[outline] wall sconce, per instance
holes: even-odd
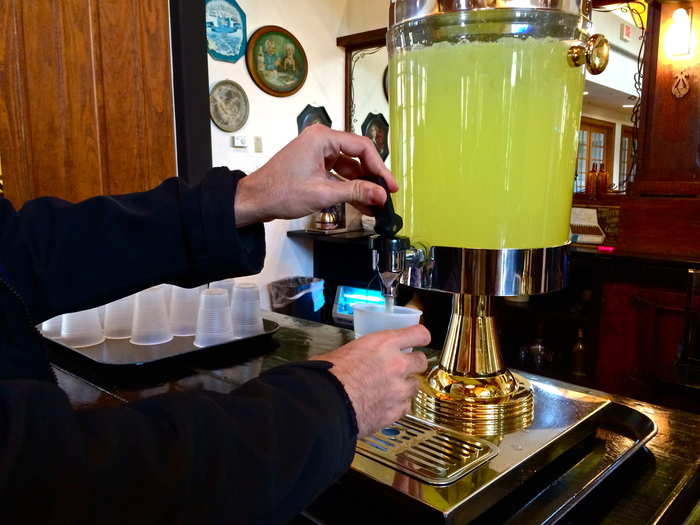
[[[692,8],[676,8],[673,13],[671,23],[666,32],[665,43],[666,56],[672,60],[683,58],[687,58],[692,52],[693,39],[692,24]]]

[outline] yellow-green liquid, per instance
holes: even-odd
[[[507,37],[489,43],[440,44],[398,53],[391,60],[392,167],[401,188],[395,199],[398,211],[403,215],[405,226],[402,234],[427,245],[487,249],[518,249],[560,246],[568,242],[578,131],[580,121],[584,75],[582,69],[567,65],[567,51],[571,44],[552,39],[519,39]]]

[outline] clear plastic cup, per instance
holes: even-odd
[[[101,343],[105,340],[104,332],[100,322],[98,308],[84,311],[66,314],[63,314],[61,330],[61,342],[74,348],[80,348],[92,346]]]
[[[170,322],[173,335],[178,336],[194,336],[196,333],[197,319],[199,305],[200,295],[205,288],[204,286],[189,289],[172,286],[172,293],[170,305]]]
[[[394,306],[391,312],[386,311],[385,305],[369,304],[353,304],[353,317],[355,337],[359,338],[372,333],[387,330],[406,328],[415,325],[419,324],[423,312],[416,309],[404,307]],[[410,352],[412,348],[402,350]]]
[[[133,324],[134,302],[134,296],[132,295],[105,305],[105,312],[104,326],[106,339],[127,339],[131,337]]]
[[[59,315],[42,323],[40,328],[43,335],[48,338],[56,338],[61,337],[62,319],[62,315]]]
[[[231,310],[232,323],[235,338],[240,338],[251,337],[263,333],[264,329],[260,304],[260,296],[258,286],[250,283],[238,284],[234,287]]]
[[[132,333],[130,343],[137,345],[155,345],[169,342],[173,338],[170,327],[166,303],[166,291],[164,286],[159,286],[137,293],[135,300]]]
[[[235,284],[235,279],[232,278],[210,283],[209,288],[214,289],[213,288],[227,290],[229,299],[230,302],[233,296],[233,291]]]
[[[201,348],[221,344],[233,340],[233,330],[231,322],[231,309],[229,303],[228,293],[225,289],[211,288],[201,292],[200,298],[196,332],[194,345]]]

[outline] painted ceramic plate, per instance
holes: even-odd
[[[206,0],[206,31],[208,43],[208,52],[214,59],[235,63],[242,57],[245,56],[247,39],[246,16],[242,9],[235,0]]]
[[[296,38],[289,31],[277,26],[266,26],[256,31],[250,38],[246,56],[246,61],[249,72],[256,85],[268,94],[279,97],[286,97],[292,95],[301,89],[306,80],[308,72],[308,62],[304,49]]]
[[[217,127],[226,132],[235,132],[239,130],[247,123],[249,115],[249,100],[243,88],[237,83],[230,80],[224,80],[215,84],[210,93],[210,110],[211,118]]]

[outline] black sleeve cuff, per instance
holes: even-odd
[[[225,168],[213,168],[199,186],[189,188],[183,185],[182,199],[185,210],[185,228],[191,241],[191,253],[195,274],[206,276],[206,280],[256,274],[262,270],[265,257],[265,232],[263,223],[237,229],[235,223],[235,213],[234,206],[237,184],[246,175],[239,171],[232,172]]]

